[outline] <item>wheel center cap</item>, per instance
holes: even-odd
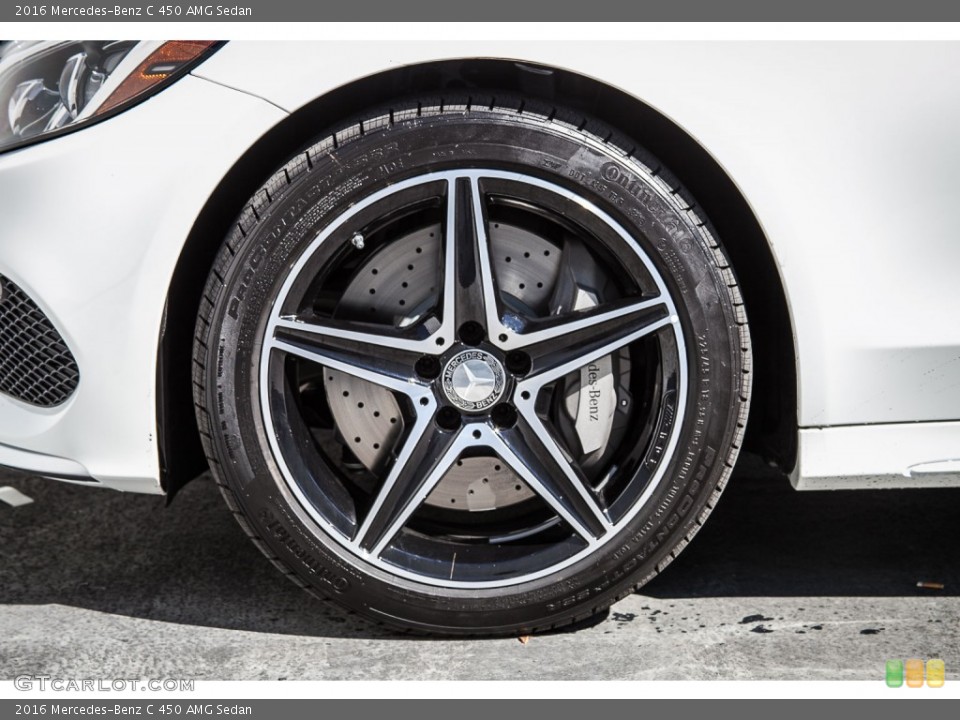
[[[503,393],[505,382],[505,375],[501,363],[492,355],[482,350],[472,349],[461,352],[449,360],[442,373],[442,386],[447,397],[454,405],[468,412],[480,412],[487,409],[497,402]]]

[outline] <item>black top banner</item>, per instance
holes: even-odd
[[[894,22],[915,21],[938,22],[960,20],[960,3],[945,3],[940,0],[913,0],[907,3],[890,0],[867,0],[851,1],[808,0],[803,3],[772,2],[765,0],[655,0],[592,0],[586,3],[569,0],[544,0],[521,2],[514,0],[490,0],[454,3],[449,0],[412,0],[353,3],[311,2],[304,0],[246,0],[214,4],[161,4],[153,1],[127,0],[71,0],[64,2],[4,3],[0,10],[0,22],[68,22],[85,21],[238,22],[439,21],[483,22],[500,20],[518,22],[568,21],[713,22],[733,21],[782,22]]]

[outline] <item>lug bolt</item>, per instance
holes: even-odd
[[[505,363],[508,370],[513,374],[522,376],[527,374],[531,368],[531,359],[526,353],[519,351],[513,351],[508,353],[505,359]]]
[[[485,329],[478,323],[473,321],[469,321],[462,324],[459,329],[458,334],[461,341],[466,345],[475,346],[480,344],[483,340],[485,336]]]
[[[502,428],[510,428],[514,426],[518,419],[517,413],[513,406],[507,403],[503,403],[494,407],[491,413],[491,418],[496,425]]]
[[[440,364],[437,358],[425,355],[417,360],[415,367],[416,374],[425,380],[432,380],[439,376],[440,372]]]
[[[445,406],[438,411],[436,417],[436,424],[441,428],[445,430],[455,430],[460,427],[461,421],[460,413],[456,411],[453,407]]]

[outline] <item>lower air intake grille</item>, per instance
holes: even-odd
[[[40,407],[53,407],[64,403],[76,389],[79,379],[79,371],[75,359],[63,339],[37,305],[16,285],[0,275],[0,391],[21,401]]]

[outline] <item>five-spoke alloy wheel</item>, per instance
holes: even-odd
[[[439,632],[506,633],[554,627],[593,614],[652,576],[684,546],[714,505],[741,442],[749,393],[749,340],[735,281],[713,236],[691,200],[650,157],[586,120],[572,125],[558,109],[423,102],[357,123],[296,156],[257,193],[226,242],[208,284],[196,349],[198,416],[215,476],[245,527],[270,557],[302,584],[385,623]]]

